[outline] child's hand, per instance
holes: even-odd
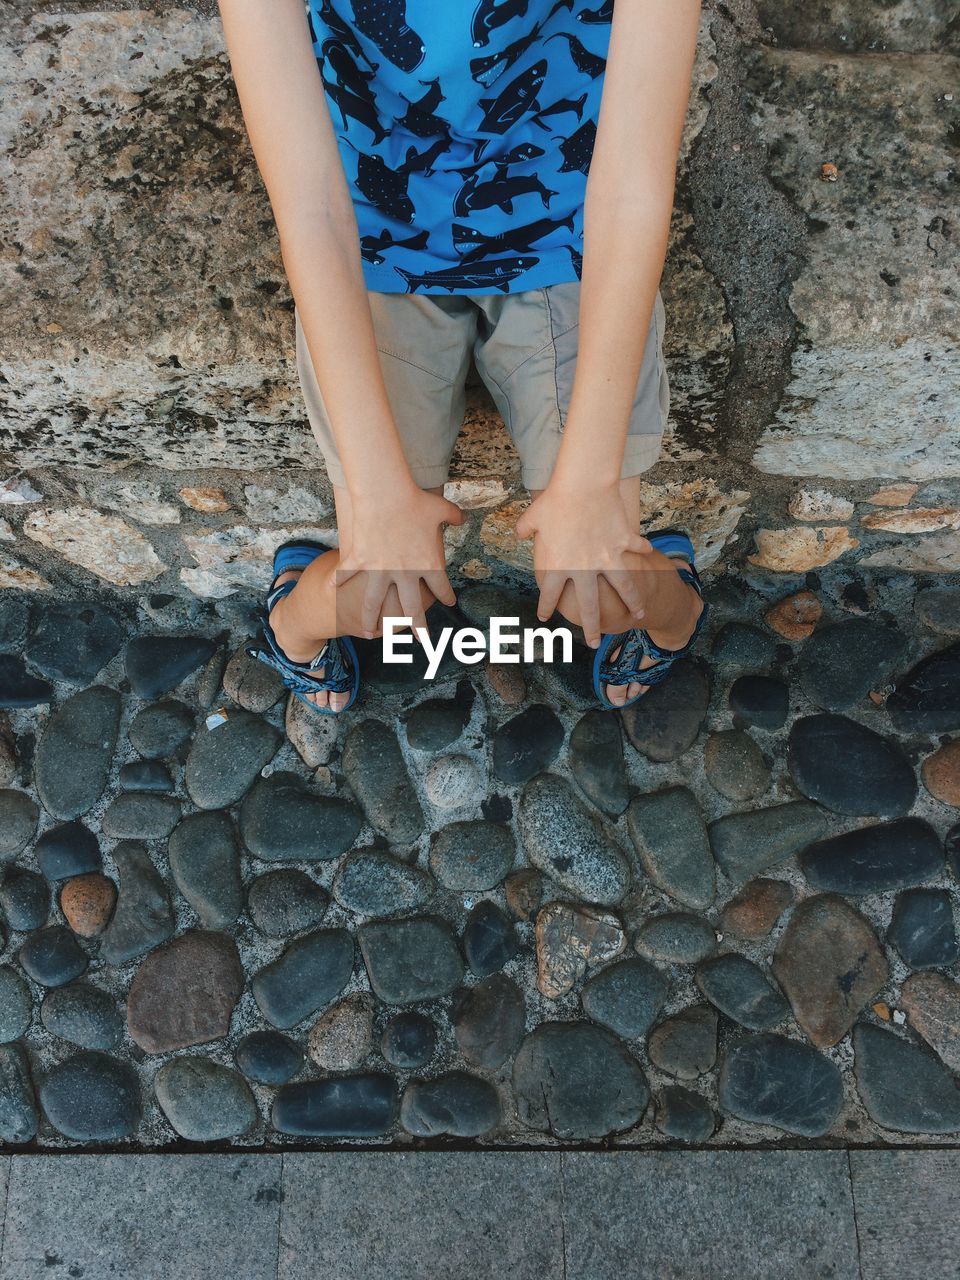
[[[548,620],[558,606],[567,581],[572,581],[586,643],[597,648],[601,635],[598,579],[604,577],[637,621],[645,616],[635,566],[626,560],[626,553],[645,553],[652,550],[649,541],[631,529],[617,483],[612,485],[561,490],[550,486],[529,506],[515,526],[519,538],[534,537],[534,567],[540,590],[538,616],[542,622]]]
[[[443,541],[443,526],[464,524],[467,516],[459,507],[442,497],[410,484],[375,498],[353,497],[350,546],[342,547],[336,581],[338,587],[360,572],[365,574],[365,587],[361,615],[363,634],[370,639],[376,634],[387,594],[392,586],[397,589],[403,616],[411,616],[413,627],[427,627],[420,587],[421,579],[434,597],[451,606],[457,600],[447,575]]]

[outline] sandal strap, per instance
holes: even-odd
[[[704,600],[703,606],[689,640],[680,649],[672,650],[658,646],[644,629],[638,627],[611,637],[607,653],[620,649],[617,658],[613,660],[607,659],[600,663],[599,676],[601,683],[619,685],[635,683],[645,687],[651,687],[665,680],[674,662],[693,647],[704,625],[710,606]],[[694,565],[685,559],[683,566],[677,565],[677,571],[682,580],[694,588],[702,601],[703,595],[701,579]],[[645,657],[654,661],[652,666],[645,667],[639,666]]]

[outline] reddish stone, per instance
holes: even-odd
[[[954,1073],[960,1071],[960,986],[942,973],[912,973],[903,983],[900,1000],[910,1024]]]
[[[526,697],[526,683],[520,667],[514,664],[494,663],[487,661],[484,668],[488,682],[500,701],[509,706],[520,706]]]
[[[505,896],[509,908],[518,920],[532,922],[542,902],[543,888],[543,879],[538,871],[531,869],[523,869],[508,876],[504,885]]]
[[[72,878],[63,885],[60,895],[60,907],[71,929],[79,936],[87,938],[96,936],[103,932],[110,920],[117,900],[117,887],[110,878],[97,871]]]
[[[960,739],[946,744],[923,762],[921,773],[924,785],[933,797],[942,802],[953,807],[960,807]]]
[[[783,600],[772,607],[765,615],[765,623],[784,638],[793,641],[805,640],[813,631],[822,614],[822,604],[816,595],[809,591],[802,591]]]
[[[788,883],[759,876],[747,884],[724,908],[720,918],[719,927],[722,933],[730,933],[747,940],[757,940],[767,936],[777,921],[793,900],[793,890]]]
[[[232,1012],[243,990],[244,976],[236,946],[228,935],[211,931],[191,930],[155,949],[144,959],[131,984],[127,1002],[128,1026],[132,1039],[148,1053],[162,1053],[218,1039],[228,1034]]]

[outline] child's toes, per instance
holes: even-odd
[[[607,699],[614,705],[619,707],[624,705],[627,698],[628,686],[608,684],[606,688]]]

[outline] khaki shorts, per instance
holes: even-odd
[[[387,394],[413,478],[422,489],[442,486],[448,478],[449,463],[465,414],[465,384],[472,355],[479,374],[492,396],[521,459],[523,484],[529,489],[544,489],[552,474],[566,421],[577,354],[580,281],[572,281],[510,294],[430,295],[368,291],[368,295]],[[664,303],[657,292],[634,402],[622,470],[623,479],[644,472],[657,462],[669,411],[670,389],[663,355]],[[346,485],[334,438],[306,344],[299,314],[295,309],[297,367],[308,417],[333,485]]]

